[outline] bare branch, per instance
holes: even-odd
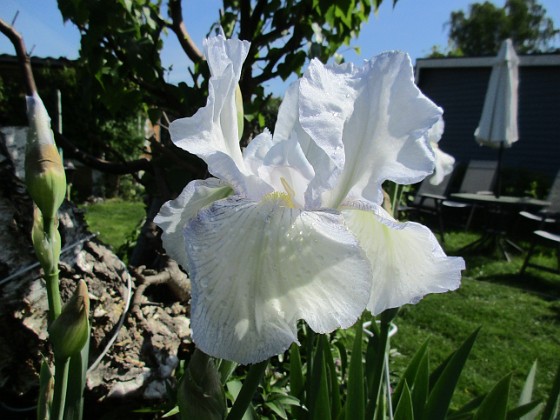
[[[243,40],[251,40],[254,30],[251,24],[252,23],[251,18],[251,0],[240,0],[240,29],[239,38]]]
[[[15,48],[19,63],[20,64],[25,83],[26,93],[28,96],[32,96],[37,90],[33,75],[29,54],[27,54],[23,38],[12,26],[0,19],[0,30],[11,42]]]
[[[87,166],[101,171],[107,173],[120,175],[127,174],[133,174],[141,170],[152,171],[151,162],[145,158],[124,162],[111,162],[96,157],[78,148],[62,134],[54,132],[56,142],[65,150],[67,156],[75,158]]]
[[[172,20],[171,30],[175,33],[182,48],[189,58],[195,63],[204,61],[204,56],[195,44],[187,30],[183,20],[181,1],[179,0],[169,0],[169,13]]]
[[[267,2],[266,0],[259,0],[255,6],[253,10],[253,12],[251,16],[251,21],[252,33],[254,34],[255,31],[259,22],[263,19],[262,15]]]
[[[294,30],[292,35],[282,48],[280,48],[276,56],[277,57],[267,57],[268,63],[262,70],[260,75],[256,76],[252,79],[252,83],[259,84],[269,80],[274,73],[274,68],[280,59],[286,55],[290,51],[295,51],[302,47],[301,31],[295,25]]]

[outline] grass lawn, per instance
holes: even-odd
[[[85,217],[91,231],[99,233],[99,237],[101,241],[110,246],[116,251],[129,240],[136,230],[139,224],[145,215],[145,211],[144,204],[139,201],[124,201],[120,199],[110,199],[98,203],[86,204],[80,207],[85,211]]]
[[[513,371],[513,396],[517,398],[526,376],[534,361],[538,361],[536,397],[545,397],[550,390],[554,376],[560,362],[560,275],[528,269],[523,277],[518,275],[524,256],[520,254],[510,262],[491,256],[465,256],[466,265],[461,288],[454,292],[428,296],[416,305],[408,305],[402,308],[396,321],[399,331],[392,341],[392,346],[397,355],[392,358],[394,373],[402,371],[418,347],[429,337],[432,367],[436,366],[472,332],[479,327],[482,327],[458,386],[454,401],[456,406],[486,392],[500,379]],[[477,235],[453,232],[446,236],[447,251],[452,254],[462,246],[477,238]],[[541,261],[553,262],[553,254],[544,250]]]
[[[416,305],[408,305],[402,308],[396,320],[399,331],[392,340],[391,371],[397,376],[405,367],[414,353],[426,339],[430,339],[430,355],[433,368],[455,349],[477,328],[482,327],[458,386],[453,405],[458,406],[474,397],[489,391],[494,384],[507,374],[513,372],[513,399],[517,398],[526,375],[534,361],[538,359],[536,397],[544,397],[550,390],[554,374],[560,363],[560,275],[529,269],[523,277],[518,275],[524,256],[517,256],[509,263],[494,256],[473,255],[465,257],[467,268],[464,274],[461,288],[455,292],[428,296]],[[117,250],[126,241],[144,215],[143,203],[108,200],[101,203],[84,206],[86,210],[86,218],[92,231],[99,231],[102,240]],[[470,233],[452,232],[446,235],[446,251],[452,255],[464,245],[476,239],[478,235]],[[552,251],[545,251],[540,261],[554,262]]]

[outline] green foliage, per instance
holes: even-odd
[[[77,63],[62,59],[58,60],[47,59],[45,60],[32,60],[36,83],[46,108],[52,120],[53,129],[57,129],[58,121],[57,117],[58,90],[61,96],[62,122],[63,132],[77,147],[95,156],[103,156],[108,160],[115,160],[119,161],[137,158],[142,151],[144,138],[140,104],[131,103],[119,112],[112,114],[105,105],[86,93],[84,87],[88,82]],[[22,78],[16,73],[7,72],[0,75],[0,125],[9,126],[27,125],[25,98]]]
[[[349,420],[357,418],[363,418],[365,415],[365,396],[364,369],[361,357],[352,357],[351,359],[348,378],[348,391],[347,400],[345,406],[345,410],[346,420]],[[362,340],[362,331],[363,327],[361,322],[357,322],[355,328],[355,336],[352,351],[352,355],[361,355]]]
[[[335,2],[322,0],[304,1],[293,0],[253,1],[226,0],[218,24],[224,29],[226,36],[234,36],[251,41],[251,46],[240,84],[245,100],[245,111],[250,121],[258,122],[262,129],[261,111],[272,98],[264,93],[264,83],[274,78],[279,77],[284,80],[294,74],[301,75],[303,68],[310,58],[317,58],[324,62],[334,57],[341,46],[346,45],[359,33],[362,24],[367,21],[372,11],[372,2],[365,0],[351,1],[347,0]],[[383,1],[376,0],[373,5],[376,9]]]
[[[451,13],[449,37],[454,47],[454,55],[459,54],[469,56],[494,55],[498,52],[501,42],[507,38],[511,38],[518,53],[525,54],[550,51],[554,41],[560,32],[554,25],[553,20],[546,15],[546,9],[535,0],[508,0],[503,8],[498,7],[491,2],[477,3],[470,5],[468,14],[463,11],[456,11]]]
[[[220,380],[220,376],[213,359],[196,349],[180,383],[177,394],[177,398],[181,420],[198,419],[219,420],[224,418],[226,413],[226,403],[225,392]]]

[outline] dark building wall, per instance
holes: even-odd
[[[513,144],[511,148],[504,150],[502,162],[505,173],[534,173],[549,178],[553,177],[560,168],[560,66],[551,66],[529,67],[521,66],[519,72],[519,107],[518,111],[519,141]],[[498,150],[478,145],[474,139],[474,132],[478,124],[491,71],[490,67],[454,67],[450,68],[420,68],[418,83],[424,93],[444,109],[445,129],[440,145],[441,149],[453,155],[458,162],[465,163],[472,159],[494,160],[498,158]]]

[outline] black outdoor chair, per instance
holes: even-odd
[[[441,208],[441,203],[446,199],[453,173],[444,177],[441,183],[437,185],[430,184],[430,178],[426,178],[421,182],[413,200],[407,204],[398,208],[399,213],[409,214],[409,218],[417,219],[426,216],[434,217],[437,220],[439,232],[442,242],[444,242],[444,223]]]
[[[560,235],[544,230],[537,230],[533,232],[533,240],[520,271],[521,275],[525,273],[526,269],[530,267],[558,274],[560,274]],[[557,265],[556,269],[533,262],[530,261],[535,251],[537,243],[540,243],[555,247],[556,251]]]
[[[560,219],[560,172],[559,170],[552,185],[548,195],[546,201],[550,202],[550,205],[543,209],[536,212],[523,211],[519,212],[520,216],[538,223],[538,229],[542,228],[546,225],[557,224]]]
[[[471,160],[468,165],[462,180],[458,193],[493,194],[493,189],[496,180],[498,161]],[[469,203],[445,199],[441,204],[443,208],[458,208],[462,209],[470,207],[471,209],[465,226],[465,230],[469,230],[477,206]]]

